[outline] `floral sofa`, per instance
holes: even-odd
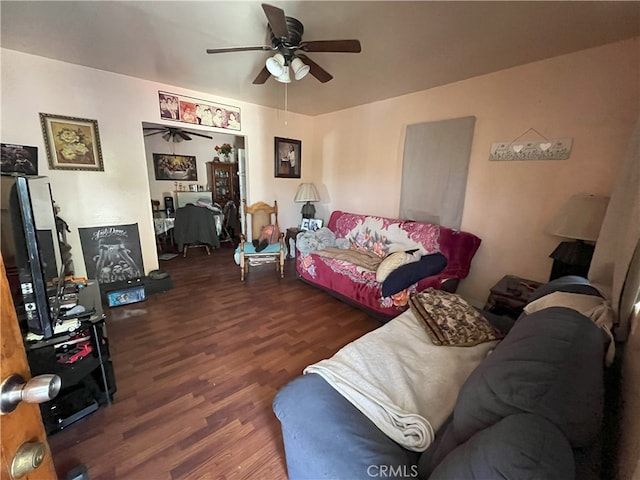
[[[378,282],[376,271],[364,268],[344,259],[323,256],[321,250],[304,254],[298,251],[296,257],[296,269],[300,279],[360,308],[364,309],[378,319],[387,320],[398,315],[408,308],[408,298],[410,293],[423,290],[429,287],[454,292],[457,288],[459,281],[468,275],[472,259],[480,245],[481,239],[470,233],[456,230],[433,224],[337,211],[332,212],[327,226],[335,235],[337,239],[347,239],[348,250],[373,253],[383,259],[392,253],[417,250],[421,260],[399,267],[388,276],[384,283]],[[392,280],[394,289],[387,286]]]

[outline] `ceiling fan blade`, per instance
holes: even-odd
[[[144,135],[145,137],[148,136],[154,135],[165,132],[164,128],[163,130],[160,130],[149,133],[145,133]]]
[[[272,31],[275,37],[281,39],[287,38],[289,34],[286,21],[285,14],[283,10],[277,7],[267,4],[263,3],[262,7]]]
[[[256,77],[252,83],[257,85],[260,84],[264,84],[270,76],[271,75],[267,68],[265,66]]]
[[[214,49],[207,49],[206,53],[210,54],[221,53],[235,52],[250,51],[272,51],[277,49],[271,46],[264,45],[262,46],[235,47],[216,48]]]
[[[189,141],[192,140],[190,136],[183,132],[183,131],[178,130],[174,132],[174,139],[176,134],[177,135],[179,136],[178,141],[180,141],[180,139],[180,138],[185,140]]]
[[[354,53],[361,53],[361,45],[359,40],[351,39],[349,40],[336,40],[314,41],[304,42],[300,44],[300,49],[306,52],[331,52]]]
[[[310,73],[315,77],[322,83],[325,83],[329,81],[334,77],[330,74],[307,56],[302,54],[296,55],[306,64],[310,67]]]
[[[201,133],[190,132],[189,135],[193,135],[209,139],[210,139],[214,138],[208,135],[200,134]]]

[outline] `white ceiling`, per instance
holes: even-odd
[[[310,75],[288,85],[288,110],[310,115],[326,113],[426,89],[526,63],[640,35],[640,1],[553,2],[547,1],[521,2],[343,1],[273,1],[275,5],[305,24],[303,40],[360,39],[363,53],[315,53],[307,55],[335,77],[324,85]],[[270,52],[256,51],[207,55],[206,48],[268,45],[266,21],[260,2],[250,1],[11,1],[1,0],[1,47],[275,108],[284,108],[285,86],[270,78],[263,86],[251,84]]]

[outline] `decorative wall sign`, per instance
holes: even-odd
[[[50,168],[61,170],[79,170],[104,171],[97,120],[77,118],[40,113],[40,119]]]
[[[240,108],[179,95],[166,92],[158,91],[159,98],[160,116],[163,119],[172,120],[192,124],[210,126],[224,129],[241,130]]]
[[[28,146],[8,144],[1,143],[1,151],[0,172],[5,173],[18,173],[28,175],[37,175],[38,171],[38,166],[37,147],[33,146]]]
[[[562,138],[564,139],[521,140],[510,142],[492,143],[489,161],[495,161],[538,160],[563,160],[569,158],[572,145],[572,138]]]
[[[101,284],[134,279],[143,276],[144,270],[137,224],[84,228],[79,228],[79,232],[85,265],[88,278],[95,279]]]

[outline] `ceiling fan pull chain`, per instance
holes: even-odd
[[[284,83],[285,89],[285,126],[288,125],[288,84]]]

